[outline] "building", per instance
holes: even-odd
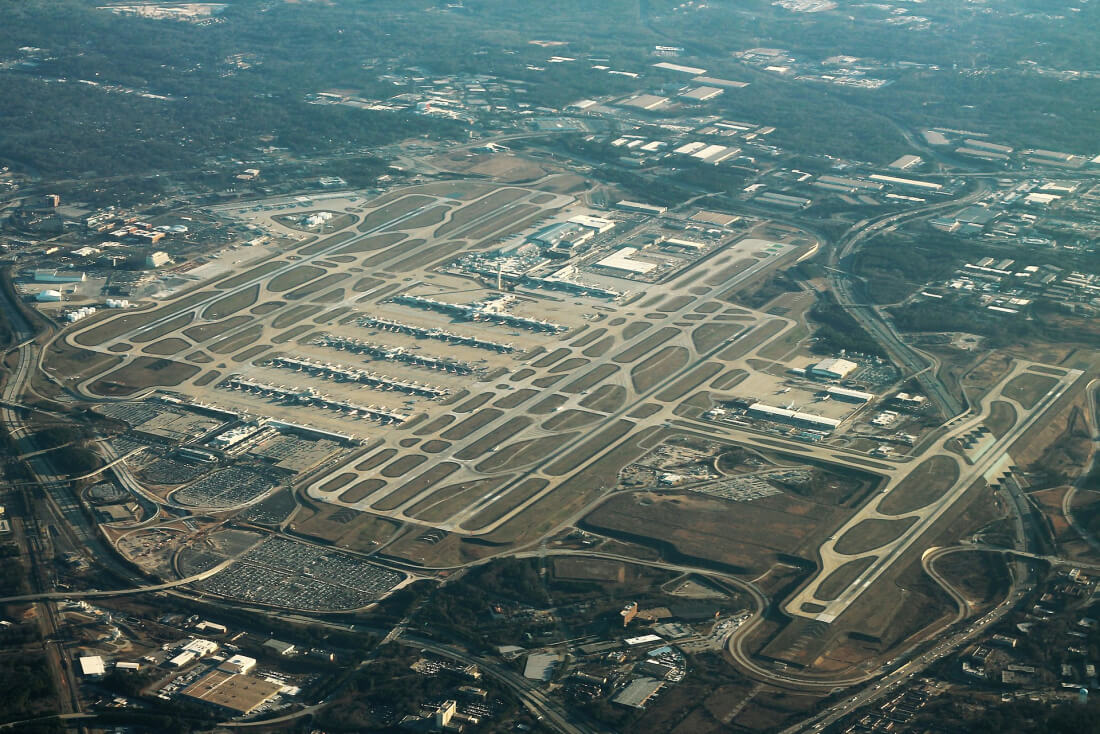
[[[216,669],[207,674],[181,692],[182,696],[210,705],[235,715],[247,715],[275,697],[284,687],[279,684],[260,679]]]
[[[101,656],[85,656],[79,658],[78,662],[80,666],[82,675],[91,678],[99,678],[104,676],[106,670],[104,661]]]
[[[717,87],[705,86],[700,86],[681,93],[680,97],[689,101],[698,103],[710,101],[720,96],[724,93],[723,89]]]
[[[525,664],[524,673],[524,677],[532,680],[544,681],[549,681],[553,675],[554,670],[560,662],[559,658],[556,654],[546,653],[537,653],[528,655]]]
[[[843,421],[840,420],[773,406],[758,402],[749,406],[746,413],[754,418],[815,430],[829,432],[839,427]]]
[[[655,216],[663,215],[667,211],[667,207],[650,205],[632,201],[624,200],[615,204],[616,208],[626,211],[638,212]]]
[[[156,251],[149,254],[146,259],[145,264],[147,268],[153,269],[161,267],[172,262],[168,254],[162,251]]]
[[[121,661],[115,663],[115,669],[120,671],[135,672],[141,669],[140,663],[136,662],[129,662]]]
[[[599,234],[609,231],[615,227],[617,223],[613,220],[596,216],[584,215],[577,215],[570,218],[569,222],[588,228],[593,229]]]
[[[257,663],[256,659],[239,654],[235,654],[224,662],[219,665],[218,669],[224,671],[237,674],[245,674],[251,671],[255,667]]]
[[[219,649],[219,644],[213,641],[199,638],[189,640],[180,650],[193,653],[200,658],[212,654]]]
[[[170,659],[166,661],[165,666],[173,668],[181,668],[196,660],[198,656],[193,652],[189,651],[185,651],[179,653]]]
[[[867,403],[874,399],[875,395],[871,393],[832,386],[824,392],[832,398],[843,402],[862,403]]]
[[[610,255],[596,262],[595,266],[609,269],[618,270],[640,275],[647,274],[659,266],[655,263],[647,262],[631,259],[631,256],[637,253],[639,249],[632,247],[622,247]]]
[[[911,155],[903,155],[888,165],[889,168],[900,170],[906,170],[918,166],[923,162],[921,156]]]
[[[277,654],[285,656],[294,653],[296,649],[295,645],[272,638],[263,643],[263,647],[270,649],[276,652]]]
[[[226,634],[228,630],[226,626],[205,620],[204,620],[195,625],[195,629],[202,632],[212,632],[218,634]]]
[[[635,679],[612,699],[613,703],[642,710],[656,695],[665,684],[661,681],[646,676]]]
[[[623,626],[626,627],[634,618],[638,612],[638,606],[637,602],[633,601],[624,606],[620,613],[623,618]]]
[[[573,222],[561,222],[549,226],[530,236],[528,240],[547,250],[551,248],[566,250],[571,250],[587,242],[596,234],[596,230]]]
[[[86,280],[86,276],[84,272],[70,271],[59,271],[55,269],[35,269],[33,272],[33,281],[43,283],[65,283],[82,282]]]
[[[838,358],[831,358],[822,361],[810,367],[810,375],[816,377],[830,379],[844,379],[860,366],[856,363]]]
[[[61,291],[51,289],[40,291],[35,297],[36,302],[59,302],[63,299]]]

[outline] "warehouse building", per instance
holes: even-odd
[[[627,211],[638,212],[658,216],[663,214],[667,211],[667,207],[651,205],[627,200],[623,200],[615,204],[616,208]]]
[[[843,421],[822,416],[801,412],[786,408],[781,408],[757,402],[750,405],[747,409],[747,413],[750,417],[788,425],[820,431],[831,432],[840,426]]]
[[[663,681],[648,677],[641,677],[634,680],[611,700],[617,704],[637,709],[643,709],[656,695],[664,685]]]
[[[875,395],[871,393],[833,386],[828,388],[825,393],[832,398],[844,402],[859,403],[864,404],[869,402],[875,398]]]
[[[594,264],[598,267],[629,272],[630,273],[642,275],[650,272],[659,266],[655,263],[631,259],[631,256],[637,253],[639,249],[632,247],[623,247]]]
[[[207,704],[236,715],[244,715],[249,714],[273,698],[282,690],[283,686],[269,681],[217,669],[212,671],[182,691],[182,696]]]
[[[841,380],[845,378],[858,368],[858,364],[850,361],[838,358],[831,358],[822,361],[810,367],[809,372],[811,376],[820,378]]]

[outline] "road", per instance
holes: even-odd
[[[905,371],[916,376],[922,388],[940,408],[945,418],[955,417],[966,409],[966,400],[952,393],[934,372],[935,362],[922,353],[905,343],[890,324],[875,307],[866,304],[866,299],[859,295],[862,286],[848,268],[859,245],[871,237],[893,229],[903,223],[926,218],[942,210],[966,205],[984,197],[990,191],[983,181],[974,190],[961,198],[938,202],[896,213],[865,219],[857,223],[842,236],[828,255],[828,279],[839,304],[884,348],[891,360]]]

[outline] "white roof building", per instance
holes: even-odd
[[[630,257],[639,251],[635,247],[623,247],[596,263],[600,267],[626,271],[638,274],[645,274],[659,267],[654,263],[634,260]]]
[[[82,674],[88,677],[100,677],[104,675],[106,670],[104,661],[101,656],[85,656],[79,658],[79,662]]]
[[[247,673],[255,667],[257,663],[256,659],[243,655],[235,654],[217,667],[221,670],[241,674]]]
[[[844,359],[836,358],[830,358],[817,363],[810,368],[811,375],[835,379],[843,379],[858,368],[858,364]]]
[[[198,657],[202,657],[214,653],[219,649],[219,644],[213,641],[200,638],[196,638],[191,640],[180,648],[181,652],[192,652]]]

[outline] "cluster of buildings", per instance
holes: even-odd
[[[1037,298],[1060,304],[1079,313],[1090,314],[1100,309],[1100,275],[1068,270],[1050,263],[1025,265],[1012,258],[996,258],[986,257],[974,263],[966,263],[943,282],[931,284],[916,295],[914,299],[939,301],[964,299],[972,301],[992,314],[1013,317],[1024,312]]]
[[[1017,148],[988,140],[988,135],[970,131],[939,127],[922,132],[926,141],[931,145],[950,149],[955,155],[970,160],[1001,167],[1057,168],[1078,170],[1088,167],[1100,167],[1100,154],[1094,157],[1065,152],[1031,148]]]

